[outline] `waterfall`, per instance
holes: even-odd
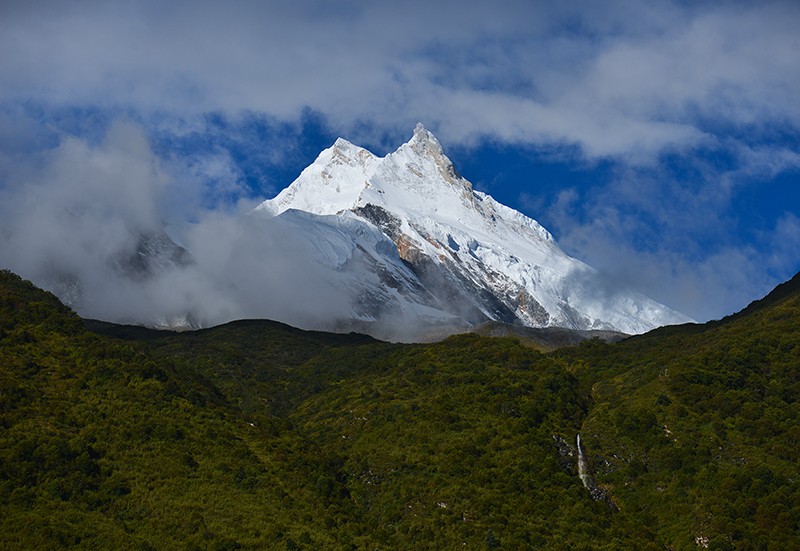
[[[597,488],[589,472],[589,468],[581,442],[580,433],[577,437],[578,471],[579,477],[585,487],[591,491]]]
[[[619,507],[614,503],[606,491],[597,486],[590,472],[588,462],[586,458],[585,451],[581,443],[580,434],[577,434],[578,473],[579,476],[585,488],[589,490],[590,496],[597,501],[603,501],[613,510],[618,511]]]

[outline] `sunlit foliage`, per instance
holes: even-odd
[[[544,355],[511,338],[459,336],[431,345],[394,345],[359,336],[306,332],[267,321],[239,322],[200,332],[177,334],[82,321],[50,295],[6,272],[0,274],[0,544],[5,550],[66,547],[136,549],[665,549],[696,549],[698,544],[720,549],[785,549],[800,546],[799,440],[800,354],[800,301],[796,281],[740,315],[710,325],[666,328],[616,344],[592,342]],[[574,437],[581,432],[593,474],[608,500],[594,501],[577,476]]]

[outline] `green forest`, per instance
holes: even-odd
[[[514,337],[455,336],[435,344],[389,344],[365,336],[308,332],[270,321],[242,321],[195,332],[175,333],[83,320],[48,293],[6,271],[0,273],[0,548],[5,549],[379,549],[739,549],[782,550],[800,548],[800,275],[735,315],[709,324],[666,327],[613,344],[596,340],[544,353],[532,342]],[[595,487],[586,489],[578,474],[578,433]]]

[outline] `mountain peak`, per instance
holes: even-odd
[[[610,329],[637,334],[659,325],[689,321],[681,315],[630,290],[598,294],[601,283],[595,271],[561,251],[550,234],[534,220],[474,189],[466,179],[458,176],[436,137],[419,123],[409,141],[384,157],[377,157],[341,138],[276,197],[263,203],[258,210],[273,217],[292,209],[343,221],[332,234],[312,229],[314,246],[339,251],[348,243],[347,231],[354,230],[353,245],[344,249],[368,255],[358,261],[369,268],[375,287],[360,279],[353,285],[359,298],[352,308],[367,317],[377,319],[387,305],[382,301],[365,310],[363,296],[382,296],[400,308],[410,320],[454,316],[467,324],[492,320],[538,327],[556,326],[578,329]],[[328,227],[335,222],[308,217],[303,224]],[[377,232],[384,237],[371,241],[364,238]],[[336,257],[349,258],[350,252]]]
[[[403,159],[414,164],[423,165],[432,165],[441,177],[445,181],[459,189],[464,189],[468,193],[472,192],[471,184],[458,176],[451,160],[446,156],[440,143],[434,135],[424,127],[423,123],[417,123],[412,138],[394,153],[388,156]]]
[[[352,148],[356,146],[344,138],[338,137],[332,146],[337,149],[348,149]]]
[[[343,159],[349,160],[348,165],[354,162],[363,166],[369,159],[376,158],[373,154],[367,150],[350,142],[343,138],[339,137],[330,148],[332,159],[341,161]],[[325,156],[321,153],[320,158]]]
[[[426,129],[422,122],[418,122],[415,126],[413,134],[415,138],[431,139],[438,142],[431,132]]]
[[[434,157],[443,156],[443,150],[440,143],[434,135],[424,127],[421,122],[416,124],[412,138],[405,145],[409,147],[418,154],[424,156],[433,154]]]

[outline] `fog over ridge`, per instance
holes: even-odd
[[[165,211],[165,199],[179,183],[151,149],[141,128],[130,122],[113,123],[102,142],[94,147],[83,140],[67,136],[57,148],[44,154],[40,165],[19,167],[5,177],[10,184],[0,191],[0,264],[49,289],[76,308],[82,316],[124,323],[173,324],[189,313],[194,323],[206,326],[244,318],[274,318],[301,326],[313,325],[346,310],[345,297],[333,289],[311,257],[304,252],[305,244],[285,226],[262,218],[244,215],[247,208],[206,210],[199,207],[200,197],[183,195],[185,202],[198,208],[191,213]],[[135,254],[142,235],[158,235],[169,222],[171,231],[192,254],[189,263],[163,267],[143,278],[134,277],[119,264]],[[181,191],[199,193],[201,186],[187,186]],[[189,223],[171,217],[188,215],[195,221]]]

